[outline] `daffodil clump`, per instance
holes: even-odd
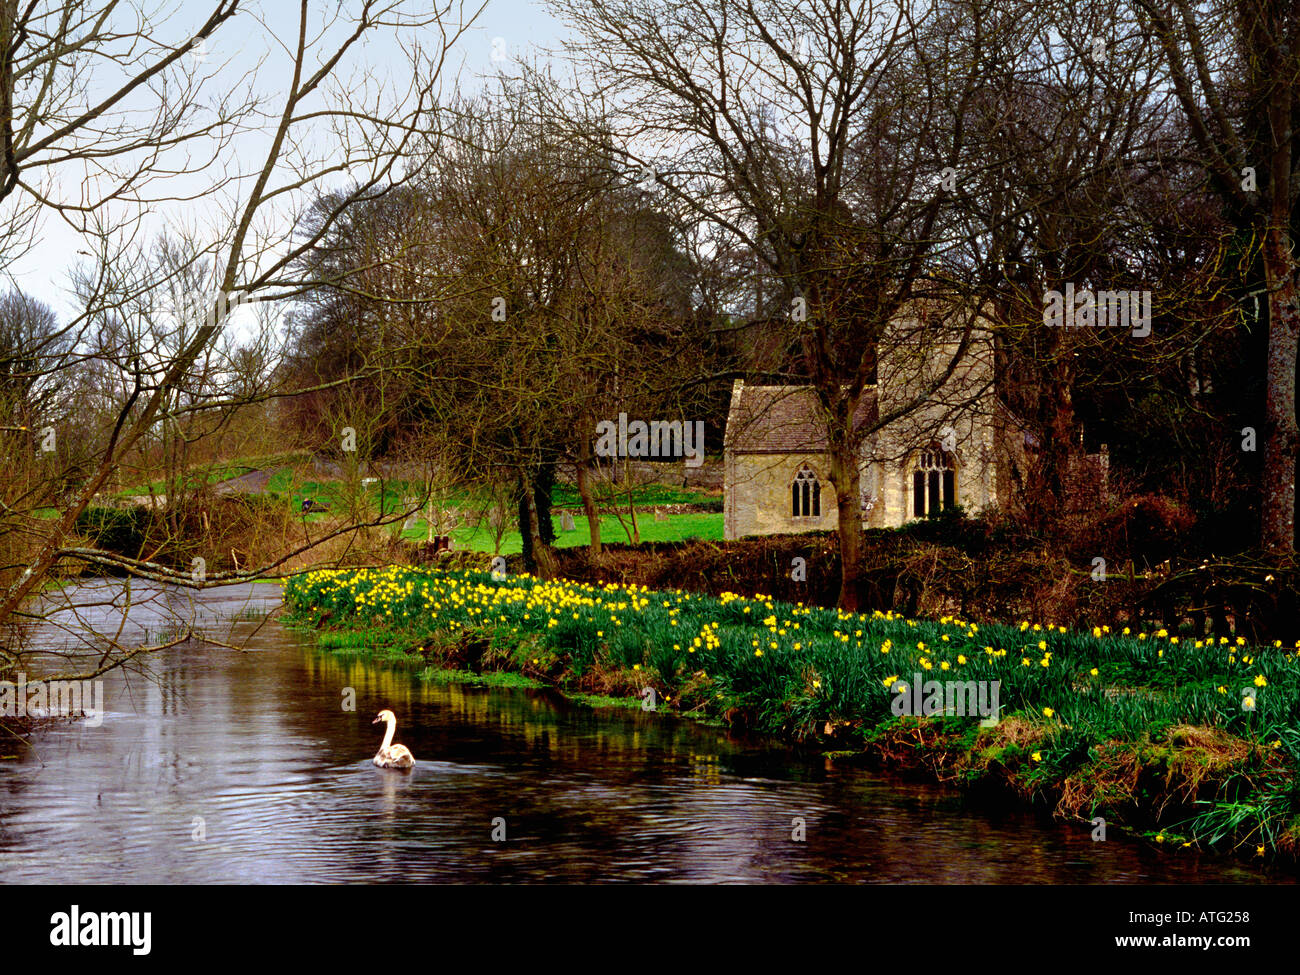
[[[394,566],[381,569],[316,571],[292,578],[285,586],[286,603],[313,622],[327,612],[333,625],[394,628],[427,638],[478,630],[499,637],[537,635],[570,672],[581,673],[595,667],[637,669],[669,689],[703,671],[714,686],[713,707],[755,707],[768,731],[783,732],[837,721],[872,725],[889,716],[890,684],[884,678],[922,674],[926,679],[999,681],[1003,715],[1018,714],[1039,722],[1145,732],[1162,723],[1205,725],[1288,744],[1300,728],[1300,645],[1255,647],[1240,639],[1181,638],[1164,630],[1113,633],[1104,626],[1083,634],[1027,621],[1009,625],[979,625],[951,617],[930,621],[906,619],[890,612],[851,613],[728,593],[717,598],[679,591],[651,592],[642,587],[553,580]]]
[[[866,741],[882,726],[919,720],[896,717],[890,707],[900,687],[920,681],[998,681],[1002,720],[1033,728],[1033,743],[1020,758],[1031,780],[1063,780],[1087,764],[1099,743],[1156,741],[1170,729],[1192,726],[1216,731],[1264,750],[1274,772],[1284,767],[1289,781],[1300,749],[1300,645],[1251,646],[1242,638],[1180,636],[1161,629],[1071,631],[1026,620],[1010,624],[977,624],[951,617],[919,621],[888,612],[855,613],[727,593],[717,598],[680,591],[654,592],[642,587],[396,566],[366,570],[316,571],[292,578],[285,586],[286,603],[302,623],[395,634],[396,645],[423,650],[475,635],[508,650],[494,665],[544,677],[562,688],[585,688],[599,674],[601,687],[656,688],[660,708],[707,718],[742,709],[754,730],[796,738],[830,730]],[[978,717],[937,719],[973,727]]]

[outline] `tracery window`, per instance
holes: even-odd
[[[792,516],[797,518],[804,517],[820,517],[820,483],[814,471],[806,463],[798,471],[791,485],[792,509]]]
[[[955,462],[951,451],[945,451],[936,443],[919,451],[912,476],[913,514],[919,518],[955,506],[957,502]]]

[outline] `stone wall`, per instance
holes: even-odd
[[[981,404],[957,415],[949,415],[940,405],[923,407],[905,420],[883,428],[867,446],[868,468],[877,472],[876,492],[878,512],[873,509],[870,527],[897,527],[912,519],[912,480],[920,448],[948,433],[956,476],[956,502],[973,515],[998,503],[997,451],[998,434],[991,411],[979,407],[992,404]]]
[[[826,457],[814,454],[739,454],[728,452],[726,463],[727,486],[724,510],[724,537],[730,539],[759,534],[785,534],[816,530],[833,530],[838,524],[834,489],[829,480]],[[796,517],[792,515],[791,484],[803,463],[808,464],[816,474],[821,487],[820,517]]]

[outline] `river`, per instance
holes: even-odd
[[[258,584],[193,593],[138,589],[122,641],[167,629],[171,615],[194,615],[209,637],[244,649],[192,642],[149,658],[144,668],[104,676],[105,714],[101,725],[72,721],[45,727],[27,743],[0,743],[0,880],[11,883],[240,883],[620,881],[647,882],[1082,883],[1255,883],[1293,879],[1221,857],[1171,854],[1112,832],[1105,842],[1093,842],[1087,827],[1052,822],[1025,811],[990,810],[947,790],[841,767],[773,743],[735,741],[724,730],[639,711],[585,709],[531,691],[426,684],[404,669],[314,651],[309,638],[269,621],[250,618],[278,606],[278,588]],[[399,715],[398,737],[418,758],[410,774],[379,770],[370,761],[382,737],[372,718],[383,707]],[[120,584],[96,581],[74,591],[84,622],[105,633],[121,623],[105,596],[120,600]],[[37,636],[51,650],[78,650],[60,630],[47,626]]]

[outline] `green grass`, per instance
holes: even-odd
[[[692,536],[711,541],[721,541],[724,534],[724,521],[722,512],[691,513],[668,515],[666,521],[655,521],[652,513],[638,513],[639,536],[642,542],[665,541],[680,541]],[[475,551],[494,553],[494,537],[489,529],[461,527],[450,532],[458,547]],[[552,520],[555,530],[557,547],[584,546],[590,544],[590,528],[584,515],[574,516],[574,530],[563,532],[561,516],[555,515]],[[622,526],[615,515],[600,516],[602,542],[621,543],[629,542],[630,521],[625,514]],[[511,530],[503,537],[500,553],[504,555],[516,554],[522,551],[522,540],[518,530]],[[404,537],[421,541],[427,536],[422,518],[418,525],[404,533]]]
[[[634,488],[633,497],[637,505],[694,504],[706,504],[718,502],[719,498],[716,494],[659,484],[644,484]],[[559,484],[552,491],[552,504],[556,507],[580,508],[583,503],[575,485]],[[610,498],[596,498],[597,507],[622,506],[626,504],[626,494],[620,493]]]

